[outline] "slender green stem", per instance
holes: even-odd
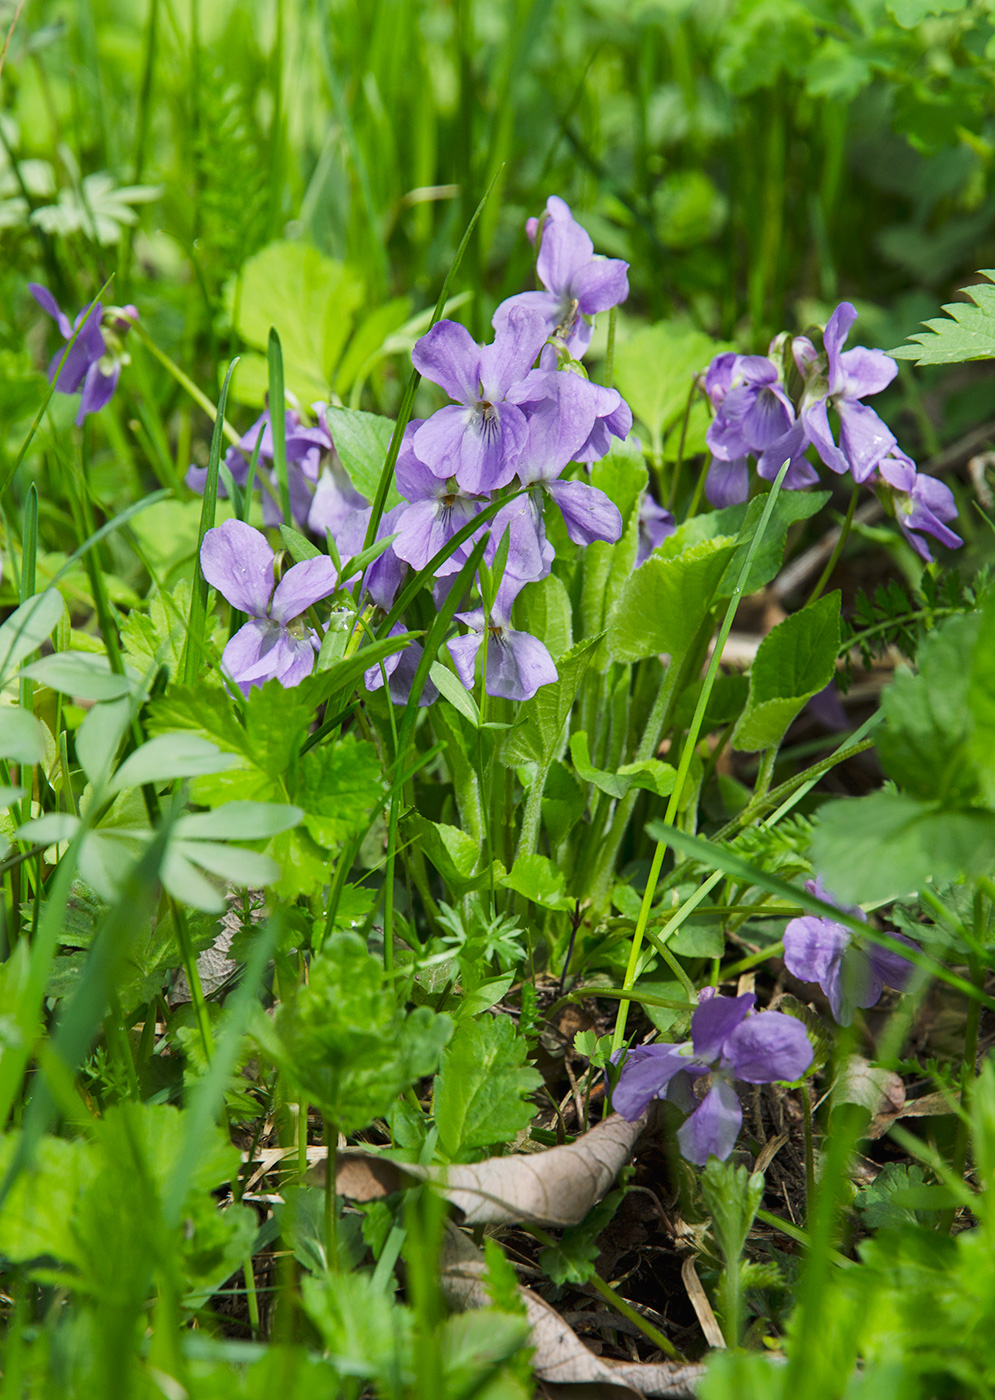
[[[610,388],[614,387],[614,369],[617,323],[617,306],[610,309],[609,316],[606,353],[604,371],[604,382],[606,387]]]
[[[810,1209],[815,1197],[815,1172],[811,1097],[809,1085],[806,1083],[801,1086],[801,1093],[803,1112],[804,1142],[806,1188],[806,1208]]]
[[[614,1308],[640,1330],[645,1337],[674,1361],[683,1362],[685,1358],[670,1340],[642,1315],[607,1282],[594,1271],[588,1280],[589,1284]]]
[[[860,486],[854,482],[846,515],[834,548],[805,606],[810,606],[819,598],[832,575],[841,556],[852,526]]]
[[[209,1062],[214,1053],[214,1043],[210,1020],[185,911],[178,902],[170,897],[169,901],[177,934],[182,963],[187,980],[204,1051]]]
[[[133,327],[132,331],[185,391],[213,422],[217,419],[219,410],[199,388],[170,357],[161,350],[139,321]],[[239,441],[239,433],[223,418],[224,406],[223,402],[219,407],[222,414],[221,423],[223,434],[232,445],[237,445]],[[237,357],[232,363],[232,369],[237,362]]]
[[[277,330],[271,326],[268,341],[269,394],[269,412],[273,446],[273,459],[283,520],[288,526],[292,524],[287,466],[284,369],[281,344]]]
[[[769,493],[757,528],[750,541],[737,583],[729,600],[686,739],[664,819],[666,825],[670,827],[677,812],[725,644],[752,565],[752,561],[769,521],[789,464],[784,462]],[[663,862],[668,846],[667,839],[660,839],[655,850],[637,921],[622,989],[632,987],[637,975],[642,944]],[[613,1038],[613,1053],[621,1049],[624,1039],[629,1002],[623,1001],[620,1005]]]
[[[334,1123],[324,1116],[323,1123],[323,1135],[327,1152],[324,1187],[324,1213],[327,1265],[330,1273],[334,1274],[338,1272],[339,1265],[338,1254],[337,1206],[336,1191],[338,1130]]]

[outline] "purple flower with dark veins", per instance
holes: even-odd
[[[761,454],[785,436],[795,420],[794,409],[780,381],[778,367],[764,355],[735,356],[730,364],[728,355],[721,355],[706,374],[706,390],[714,403],[718,400],[716,416],[706,432],[706,443],[715,457],[731,463],[749,453]]]
[[[426,378],[441,386],[457,403],[440,409],[420,425],[412,440],[417,454],[442,481],[453,476],[464,490],[473,494],[495,490],[511,481],[526,434],[526,416],[516,404],[508,400],[508,391],[528,373],[547,337],[545,323],[539,313],[520,307],[511,309],[506,323],[490,345],[478,346],[464,326],[449,320],[438,321],[414,346],[411,357],[416,368]]]
[[[733,998],[718,996],[713,988],[704,988],[691,1021],[691,1041],[680,1044],[653,1044],[628,1051],[612,1099],[613,1109],[630,1122],[640,1118],[653,1098],[670,1098],[690,1113],[677,1135],[681,1153],[692,1163],[704,1166],[712,1155],[724,1160],[734,1148],[742,1123],[742,1111],[734,1080],[755,1084],[800,1080],[811,1064],[815,1055],[802,1022],[780,1012],[763,1011],[752,1015],[756,995],[749,993]]]
[[[581,481],[560,481],[559,476],[589,435],[592,425],[601,412],[614,410],[618,396],[616,391],[597,386],[574,372],[535,370],[513,391],[527,416],[527,434],[517,466],[518,480],[528,493],[510,501],[494,518],[487,557],[490,563],[506,529],[511,531],[507,569],[508,576],[524,581],[539,579],[545,571],[545,532],[542,515],[547,495],[561,511],[571,541],[584,546],[596,540],[614,542],[622,535],[621,514],[605,493]]]
[[[595,256],[592,239],[575,219],[566,203],[557,196],[550,196],[543,222],[536,272],[546,291],[530,291],[509,298],[496,309],[492,322],[496,332],[502,330],[514,308],[526,307],[542,314],[548,334],[563,340],[571,357],[581,358],[591,342],[592,326],[588,318],[619,304],[628,297],[627,262]],[[530,218],[525,226],[533,243],[538,231],[538,221]]]
[[[396,478],[398,489],[408,504],[398,517],[398,532],[393,548],[398,557],[418,570],[424,568],[434,556],[459,530],[479,513],[485,503],[484,499],[463,491],[454,478],[442,480],[417,456],[412,440],[421,424],[421,420],[414,420],[406,427],[396,464]],[[469,541],[454,551],[436,571],[437,576],[459,572],[473,543]]]
[[[71,394],[82,388],[80,407],[75,422],[80,426],[87,415],[98,411],[109,402],[117,386],[121,367],[129,359],[123,348],[124,336],[139,317],[138,309],[132,305],[105,311],[100,303],[92,303],[83,309],[72,324],[62,311],[49,290],[37,283],[28,283],[29,289],[36,302],[55,322],[65,341],[69,341],[78,327],[82,328],[59,373],[59,364],[65,351],[57,351],[49,364],[48,377],[59,393]]]
[[[818,983],[830,1003],[834,1018],[841,1025],[851,1025],[855,1009],[870,1007],[878,1001],[885,983],[901,991],[912,971],[912,964],[898,953],[869,942],[865,945],[847,926],[828,918],[806,916],[789,921],[784,936],[784,962],[789,972],[800,980]],[[866,922],[866,916],[860,908],[841,905],[822,885],[821,879],[806,882],[805,888],[811,894]],[[916,951],[915,942],[899,934],[890,934],[899,942]]]
[[[958,514],[953,493],[946,484],[927,474],[918,474],[912,460],[894,449],[890,455],[878,463],[877,472],[882,482],[881,494],[890,498],[896,520],[907,540],[924,560],[931,562],[933,557],[928,545],[921,535],[930,534],[947,548],[957,548],[964,542],[948,525]]]
[[[865,396],[878,393],[889,385],[899,371],[896,362],[881,350],[858,347],[843,352],[842,347],[858,315],[852,304],[843,301],[836,309],[826,326],[823,340],[825,357],[814,361],[808,356],[806,360],[811,377],[802,400],[801,415],[808,436],[826,466],[840,474],[850,470],[857,483],[865,483],[878,463],[896,446],[894,436],[875,411],[861,401]],[[828,419],[828,408],[834,408],[840,419],[840,443],[836,444]]]
[[[556,666],[545,645],[530,634],[513,629],[509,622],[514,598],[522,585],[506,575],[488,619],[481,608],[455,616],[471,630],[465,635],[457,637],[447,643],[458,677],[469,692],[473,690],[476,658],[486,637],[486,694],[519,702],[531,699],[541,686],[555,682],[559,678]]]
[[[657,503],[648,491],[643,494],[638,515],[638,527],[639,533],[636,560],[637,567],[676,530],[675,521],[671,512]]]
[[[295,686],[313,670],[315,655],[321,644],[316,630],[303,624],[300,616],[311,606],[334,591],[338,585],[338,576],[332,561],[324,555],[292,565],[274,588],[274,553],[261,532],[234,518],[205,532],[199,561],[205,578],[238,610],[248,615],[248,620],[229,641],[221,658],[224,669],[246,696],[253,687],[275,678],[285,687]]]

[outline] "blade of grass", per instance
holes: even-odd
[[[384,509],[404,431],[410,419],[415,395],[421,376],[414,368],[406,386],[373,503],[371,515],[363,548],[368,548],[374,543]],[[485,206],[500,173],[499,167],[475,211],[461,240],[437,301],[429,329],[442,317],[452,283],[459,269],[475,226]]]
[[[750,540],[735,588],[729,600],[682,752],[677,774],[666,811],[665,822],[669,830],[677,811],[725,645],[747,580],[754,556],[764,535],[789,465],[784,462],[771,488],[755,532]],[[667,847],[666,837],[658,840],[633,937],[629,959],[623,983],[623,990],[633,985],[636,980],[642,943]],[[629,1003],[622,1000],[613,1037],[613,1054],[622,1048]],[[669,953],[664,955],[682,982],[686,980],[686,975]],[[666,945],[660,945],[661,952]]]
[[[214,422],[199,528],[194,576],[187,633],[181,670],[185,685],[193,685],[196,681],[203,646],[209,586],[199,566],[200,552],[207,530],[213,527],[216,510],[218,482],[225,408],[231,377],[240,359],[236,357],[230,362],[224,381]]]
[[[292,524],[287,467],[286,444],[285,384],[281,343],[276,329],[271,326],[268,337],[269,413],[273,445],[273,459],[278,486],[279,500],[284,522],[288,526]]]
[[[995,999],[921,950],[915,950],[885,933],[871,927],[846,911],[820,900],[806,891],[760,869],[728,850],[700,837],[692,836],[664,822],[650,822],[647,829],[652,836],[675,847],[684,854],[736,878],[742,882],[759,887],[801,906],[806,912],[844,925],[864,939],[899,955],[991,1010],[995,1010]]]
[[[40,423],[47,410],[63,368],[74,345],[93,314],[96,306],[113,279],[113,273],[104,283],[95,296],[87,312],[73,332],[66,345],[40,405],[33,419],[26,436],[6,476],[0,483],[0,497],[4,496],[24,458]]]

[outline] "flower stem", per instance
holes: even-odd
[[[336,1125],[324,1116],[323,1121],[323,1134],[327,1152],[324,1189],[324,1216],[328,1273],[334,1274],[338,1272],[337,1205],[335,1186],[337,1171],[337,1142],[338,1134]]]
[[[610,388],[614,387],[613,383],[617,321],[617,307],[613,306],[609,312],[606,353],[604,371],[604,379],[605,387]]]
[[[815,1189],[815,1175],[812,1121],[812,1109],[809,1085],[805,1083],[801,1089],[803,1112],[805,1168],[806,1186],[806,1209],[814,1199]]]
[[[218,410],[209,399],[172,359],[161,350],[139,321],[132,326],[132,332],[139,337],[148,350],[164,367],[213,422],[217,417]],[[231,445],[238,445],[239,436],[236,430],[222,417],[222,430]]]
[[[859,489],[859,485],[855,482],[852,489],[847,512],[834,548],[806,604],[810,607],[820,597],[834,570],[841,556],[852,526]]]
[[[786,461],[782,466],[768,496],[761,518],[751,540],[735,587],[729,600],[683,749],[677,774],[665,814],[665,825],[671,826],[676,815],[723,652],[749,573],[755,553],[764,534],[789,465]],[[622,988],[627,991],[636,981],[643,939],[667,847],[667,839],[661,839],[657,844],[638,917]],[[617,1052],[623,1045],[629,1002],[621,1001],[613,1037],[612,1052]]]

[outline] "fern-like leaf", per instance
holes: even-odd
[[[952,364],[995,357],[995,285],[995,270],[981,270],[978,274],[989,281],[961,290],[970,300],[943,305],[945,316],[924,322],[928,330],[909,336],[910,343],[887,352],[895,358],[909,360],[922,365]]]

